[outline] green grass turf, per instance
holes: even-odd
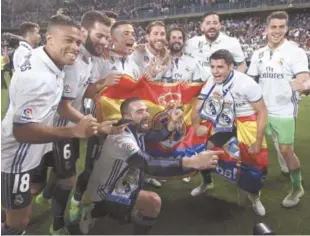
[[[265,217],[259,217],[255,215],[250,204],[243,195],[239,195],[234,185],[214,175],[215,188],[207,194],[195,198],[190,196],[190,191],[199,184],[200,178],[197,174],[188,185],[184,183],[180,180],[170,181],[164,184],[161,189],[154,189],[162,198],[162,212],[150,234],[251,234],[253,225],[258,222],[265,222],[278,234],[310,234],[310,195],[308,194],[310,189],[310,127],[310,97],[304,97],[300,105],[299,114],[297,124],[296,147],[296,153],[300,159],[302,165],[303,171],[304,188],[306,193],[299,206],[292,209],[285,209],[281,206],[281,202],[289,190],[290,186],[290,182],[288,178],[281,175],[274,149],[269,139],[268,141],[270,149],[270,164],[268,177],[263,190],[261,199],[266,208],[267,214]],[[47,234],[51,223],[51,211],[41,206],[34,205],[32,219],[27,233],[32,234]],[[116,222],[110,219],[98,220],[91,234],[131,234],[131,225],[120,225]],[[83,141],[81,147],[81,157],[78,162],[78,170],[80,171],[83,165],[85,153],[85,141]],[[6,91],[2,89],[2,118],[4,114]]]

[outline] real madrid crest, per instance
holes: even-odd
[[[115,186],[115,193],[119,195],[126,195],[130,194],[136,190],[138,188],[139,184],[138,185],[139,172],[138,170],[131,168],[133,169],[129,169],[127,173],[126,173],[124,177],[118,180]]]
[[[181,94],[177,93],[172,93],[170,92],[159,96],[158,100],[159,104],[167,108],[163,111],[159,112],[153,117],[152,124],[152,128],[158,130],[162,129],[163,127],[167,125],[170,120],[172,110],[174,105],[177,104],[181,104]],[[172,148],[182,141],[182,140],[185,136],[187,131],[185,122],[182,120],[179,125],[177,129],[174,131],[172,133],[168,139],[164,141],[160,142],[160,146],[161,146],[166,149],[170,149]]]
[[[150,60],[148,56],[144,56],[144,61],[145,63],[149,63]]]
[[[284,64],[284,58],[280,58],[279,62],[281,66],[282,65]]]
[[[206,114],[207,115],[212,117],[216,117],[219,113],[221,110],[221,99],[219,97],[213,96],[211,97],[209,97],[204,103],[203,109]]]

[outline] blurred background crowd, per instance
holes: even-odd
[[[310,4],[309,0],[151,0],[121,0],[117,1],[113,0],[29,0],[25,1],[15,0],[1,0],[2,6],[1,23],[2,29],[11,29],[18,28],[19,24],[25,21],[30,21],[38,23],[43,30],[49,18],[60,8],[66,8],[72,18],[79,20],[82,14],[86,11],[92,9],[103,10],[111,10],[118,14],[118,19],[129,19],[136,23],[137,43],[144,43],[146,33],[144,29],[148,20],[157,18],[164,20],[168,27],[175,26],[179,26],[185,29],[189,38],[200,34],[200,20],[199,13],[210,11],[226,12],[239,11],[243,9],[257,9],[257,11],[252,13],[244,13],[236,15],[226,14],[222,16],[222,31],[231,36],[238,37],[248,60],[249,61],[254,50],[264,45],[266,37],[264,30],[264,24],[268,12],[256,12],[264,7],[283,6],[292,7],[296,4]],[[289,39],[294,41],[310,55],[310,13],[309,8],[289,12],[290,18],[290,28],[288,33]]]

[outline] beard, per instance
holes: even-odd
[[[102,51],[101,53],[100,51],[100,53],[96,51],[94,44],[89,36],[90,35],[88,35],[85,41],[85,44],[84,45],[88,52],[92,54],[93,55],[97,56],[101,56]]]
[[[182,51],[184,47],[185,46],[178,43],[174,43],[174,44],[169,45],[169,48],[172,53],[177,53]],[[180,44],[179,48],[175,48],[174,46],[178,44],[179,46]]]
[[[143,120],[138,123],[135,124],[136,128],[136,130],[140,133],[147,133],[149,130],[148,121],[150,120],[146,119],[148,120]]]
[[[151,41],[150,40],[149,45],[153,50],[157,52],[162,52],[160,51],[164,50],[165,46],[164,48],[165,42],[164,41],[160,41],[163,45],[162,49],[158,50],[155,46],[156,42],[157,42],[159,41],[154,42],[156,41]]]
[[[216,37],[218,37],[220,32],[219,31],[215,34],[216,35],[211,37],[207,34],[209,33],[205,33],[205,37],[210,40],[214,41],[214,40],[218,38]]]

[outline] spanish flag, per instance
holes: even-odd
[[[268,159],[268,152],[266,140],[264,138],[260,152],[257,154],[250,154],[248,150],[253,143],[255,142],[257,134],[257,115],[252,115],[250,116],[238,117],[236,121],[237,133],[237,138],[229,140],[224,146],[223,148],[214,148],[217,150],[223,149],[225,153],[219,156],[219,160],[218,165],[215,170],[217,174],[226,179],[236,183],[240,188],[249,192],[255,193],[262,188],[267,175]]]
[[[117,85],[109,87],[103,90],[97,103],[97,115],[99,120],[117,119],[121,119],[120,110],[120,104],[126,99],[132,97],[139,97],[147,104],[151,118],[151,122],[150,127],[159,130],[170,121],[170,112],[174,104],[181,104],[184,112],[182,121],[178,129],[171,134],[168,140],[158,143],[147,143],[147,152],[154,157],[175,158],[181,158],[185,156],[189,157],[204,150],[206,146],[207,137],[199,137],[194,134],[191,123],[191,115],[193,103],[196,98],[199,94],[204,83],[179,82],[177,83],[165,83],[148,81],[144,76],[138,81],[124,74]],[[196,173],[192,171],[186,172],[181,176],[156,176],[156,178],[179,178]]]

